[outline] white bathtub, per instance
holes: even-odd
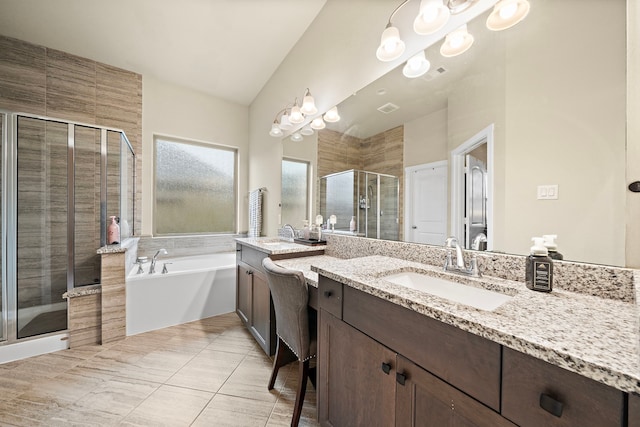
[[[126,279],[126,335],[133,335],[145,332],[230,312],[235,311],[235,279],[236,273],[235,252],[168,259],[160,257],[157,261],[154,274],[148,274],[150,263],[143,264],[144,273],[137,275],[137,265],[130,271]],[[165,262],[169,273],[161,274]]]

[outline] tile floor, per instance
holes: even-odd
[[[297,379],[297,363],[281,369],[274,390],[266,390],[272,362],[261,350],[233,312],[232,313],[129,337],[121,341],[102,346],[85,346],[0,365],[0,426],[96,426],[110,425],[129,426],[289,426],[293,409]],[[300,426],[316,426],[316,393],[309,382]]]

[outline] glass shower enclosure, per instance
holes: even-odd
[[[67,326],[67,302],[61,297],[65,292],[76,287],[100,283],[100,257],[95,251],[106,244],[107,218],[112,215],[119,217],[122,239],[134,233],[135,155],[126,135],[120,130],[71,122],[45,117],[0,110],[0,123],[2,142],[0,169],[1,185],[2,253],[0,338],[5,344],[22,339],[65,330]]]
[[[326,221],[331,215],[336,215],[335,231],[341,233],[345,232],[364,237],[391,240],[399,240],[399,179],[394,176],[362,170],[349,170],[320,177],[319,191],[320,201],[319,211]],[[350,233],[350,222],[353,217],[356,223],[356,232]]]

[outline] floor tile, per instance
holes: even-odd
[[[239,426],[245,427],[258,426],[265,426],[268,420],[274,404],[266,402],[257,401],[240,397],[216,394],[212,400],[192,425],[194,427],[207,427],[215,425],[216,427]]]
[[[297,384],[298,364],[294,363],[281,368],[273,391],[266,390],[272,367],[272,359],[266,356],[235,314],[231,313],[132,336],[106,345],[89,345],[0,365],[0,426],[134,426],[286,426],[290,425]],[[318,426],[315,417],[315,392],[309,383],[300,426]]]
[[[128,426],[187,426],[191,424],[207,405],[211,400],[214,395],[213,393],[165,385],[158,389],[127,416],[121,424]]]

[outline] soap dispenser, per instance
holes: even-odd
[[[526,261],[526,287],[532,290],[544,292],[552,292],[553,266],[552,260],[548,255],[548,249],[543,245],[544,239],[540,237],[534,237],[532,240],[534,244],[531,248],[531,252]]]
[[[563,255],[557,251],[557,245],[556,241],[557,235],[543,235],[544,242],[544,246],[548,249],[548,254],[551,259],[556,260],[563,260]]]

